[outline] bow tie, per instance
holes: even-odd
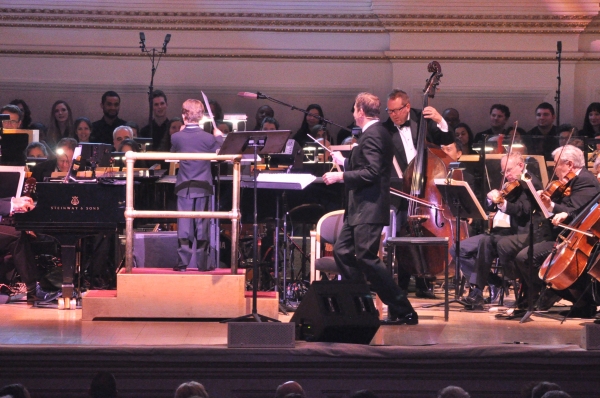
[[[410,120],[406,120],[403,124],[398,126],[398,128],[400,128],[409,127],[410,129],[411,122]]]

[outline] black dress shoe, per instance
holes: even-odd
[[[381,325],[418,325],[418,314],[415,312],[410,312],[410,313],[398,316],[389,316],[387,319],[379,321]]]
[[[186,268],[173,267],[173,271],[180,272],[186,272]]]
[[[464,305],[466,310],[483,310],[484,300],[482,292],[478,287],[472,286],[469,295],[465,297],[458,300],[460,303]]]
[[[33,303],[35,302],[40,303],[48,303],[58,298],[62,295],[62,291],[48,292],[42,289],[38,284],[35,288],[27,292],[27,303]]]
[[[538,310],[542,311],[546,311],[551,309],[555,303],[562,298],[559,296],[550,289],[546,289],[540,297],[537,302]]]
[[[511,319],[522,318],[527,312],[527,310],[523,309],[510,309],[505,312],[499,313],[495,315],[496,318],[500,319],[513,320]]]

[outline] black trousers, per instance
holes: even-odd
[[[389,310],[396,315],[401,316],[415,311],[406,296],[406,295],[394,281],[392,276],[381,259],[378,257],[378,253],[383,226],[376,224],[361,224],[351,227],[346,220],[334,245],[334,259],[343,277],[350,280],[364,281],[365,277],[370,283],[372,288],[384,303],[388,305]]]
[[[25,232],[17,231],[14,227],[0,225],[0,252],[4,258],[8,260],[8,256],[12,256],[12,261],[16,270],[19,274],[23,283],[30,289],[34,287],[38,277],[38,273],[34,256],[31,249],[29,237]]]

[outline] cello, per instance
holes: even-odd
[[[427,129],[427,123],[422,112],[420,121],[417,142],[416,155],[407,168],[404,174],[403,185],[403,191],[411,196],[426,200],[429,205],[425,205],[416,201],[410,201],[408,207],[408,220],[403,235],[417,237],[443,237],[454,238],[453,216],[449,207],[444,205],[442,196],[434,183],[434,179],[448,177],[449,164],[453,161],[444,151],[426,141]],[[402,249],[401,257],[407,259],[404,263],[407,272],[421,277],[436,276],[444,272],[444,266],[450,260],[445,255],[445,249],[436,247],[428,248],[426,252],[414,246]],[[432,73],[426,84],[424,91],[423,109],[427,108],[429,98],[433,98],[440,79],[442,75],[440,63],[433,61],[428,66],[428,71]],[[467,237],[466,221],[461,228],[461,240]]]

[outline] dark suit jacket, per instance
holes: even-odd
[[[0,198],[0,216],[5,216],[9,215],[10,211],[11,203],[11,198]]]
[[[354,148],[345,163],[344,180],[346,192],[348,199],[346,213],[347,221],[350,226],[361,224],[374,224],[389,225],[390,193],[390,177],[392,166],[393,147],[390,133],[379,121],[365,129],[358,141],[358,145]]]
[[[56,171],[57,163],[57,159],[52,159],[38,164],[32,168],[32,177],[36,179],[37,182],[43,182],[45,177],[51,177],[52,172]]]
[[[194,198],[211,195],[213,193],[210,161],[180,161],[175,188],[176,195],[185,197]],[[171,136],[171,152],[186,153],[215,153],[224,140],[220,137],[216,137],[200,128],[197,124],[188,125],[182,130],[176,133]]]
[[[600,191],[600,184],[595,176],[584,167],[577,176],[572,181],[570,185],[571,189],[571,194],[568,196],[563,196],[559,201],[555,202],[554,213],[566,212],[570,214],[576,214],[586,206]]]
[[[401,170],[404,172],[408,165],[405,149],[397,127],[394,124],[390,117],[382,125],[391,133],[394,147],[394,155],[395,155]],[[427,123],[427,140],[436,145],[446,145],[452,143],[455,139],[454,135],[449,132],[444,132],[438,128],[436,123],[430,119],[426,119]],[[417,137],[422,113],[420,110],[411,108],[410,113],[411,130],[413,142],[416,149],[417,141]],[[392,165],[392,176],[396,177],[397,175]]]

